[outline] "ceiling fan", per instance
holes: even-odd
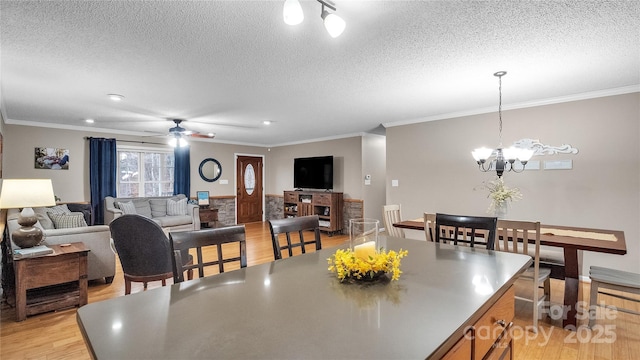
[[[196,131],[187,130],[179,125],[185,120],[181,119],[171,119],[175,124],[175,126],[169,129],[169,134],[170,138],[169,143],[172,147],[183,147],[188,145],[188,144],[185,138],[186,136],[201,138],[208,138],[210,139],[215,137],[215,133],[201,134]]]

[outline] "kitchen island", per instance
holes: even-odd
[[[473,350],[477,359],[493,351],[510,351],[509,325],[513,317],[513,284],[515,277],[530,265],[531,259],[527,256],[382,236],[381,245],[393,250],[406,249],[409,253],[402,261],[402,275],[399,281],[365,284],[340,283],[327,269],[327,260],[336,250],[332,248],[294,257],[87,305],[78,310],[77,319],[90,353],[97,359],[255,358],[286,359],[366,358],[371,359],[412,358],[470,358]]]

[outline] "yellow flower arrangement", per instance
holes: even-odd
[[[336,274],[339,280],[343,282],[346,280],[372,280],[386,273],[391,273],[391,280],[398,280],[402,272],[400,268],[401,259],[407,255],[409,251],[400,249],[398,252],[390,250],[388,252],[381,248],[377,254],[366,259],[359,258],[355,256],[351,249],[338,249],[332,257],[327,259],[329,266],[328,270]]]

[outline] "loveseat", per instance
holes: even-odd
[[[90,250],[88,254],[88,280],[92,280],[104,278],[107,283],[111,283],[115,275],[116,265],[116,255],[111,243],[109,227],[105,225],[87,226],[92,223],[89,215],[80,211],[72,211],[65,205],[61,205],[54,208],[34,208],[39,221],[34,225],[43,229],[44,237],[43,245],[56,245],[75,242],[82,242]],[[19,213],[18,209],[9,209],[7,213],[7,227],[10,238],[12,232],[21,226],[17,223]],[[61,211],[56,216],[58,228],[48,215],[47,210]],[[66,219],[77,219],[81,216],[84,221],[74,224]]]
[[[104,203],[104,220],[106,225],[118,217],[124,214],[138,214],[151,219],[160,225],[166,233],[173,231],[188,231],[200,229],[199,206],[195,204],[190,204],[184,194],[172,196],[156,197],[122,198],[106,197]]]

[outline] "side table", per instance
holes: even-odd
[[[15,298],[16,320],[20,321],[25,320],[27,316],[59,309],[75,306],[82,306],[87,304],[87,255],[89,251],[81,241],[64,246],[60,245],[48,245],[54,252],[48,255],[18,259],[13,259],[15,275]]]
[[[199,213],[200,220],[201,224],[201,227],[206,228],[211,227],[209,223],[214,223],[218,221],[218,209],[216,208],[200,208]]]

